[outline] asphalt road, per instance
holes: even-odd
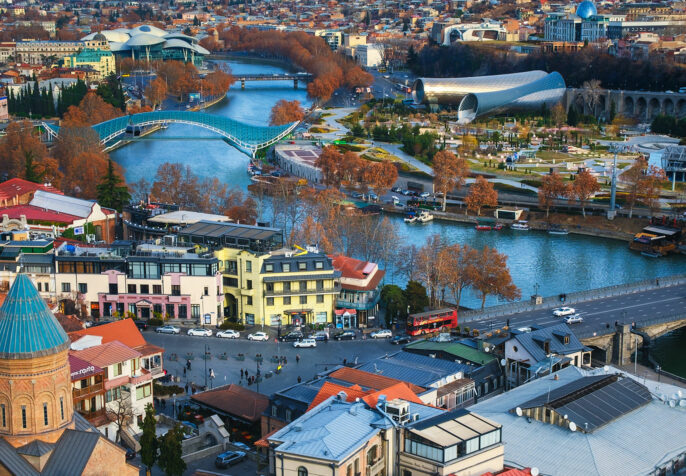
[[[628,324],[636,322],[639,326],[641,322],[686,311],[686,285],[676,285],[653,290],[594,300],[568,305],[576,310],[584,318],[584,322],[570,325],[573,330],[596,330],[608,325],[613,328],[615,321]],[[551,309],[517,313],[509,316],[510,327],[515,328],[526,327],[532,325],[548,325],[563,322],[563,318],[554,317]],[[508,317],[491,318],[472,323],[472,327],[476,327],[483,331],[500,328],[507,324]],[[564,306],[564,302],[559,305]]]

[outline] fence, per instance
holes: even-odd
[[[647,291],[686,283],[686,274],[680,274],[635,282],[566,294],[563,302],[559,296],[551,296],[543,298],[542,303],[538,304],[528,301],[523,301],[488,307],[482,310],[472,310],[460,312],[459,317],[460,322],[469,322],[490,319],[518,313],[544,309],[551,309],[562,304],[567,305],[587,301]]]

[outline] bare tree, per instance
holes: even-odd
[[[135,415],[133,411],[130,391],[120,386],[120,390],[116,398],[106,405],[106,413],[109,419],[116,425],[117,429],[116,442],[121,441],[121,435],[124,429],[132,422]]]
[[[584,102],[594,117],[596,116],[596,109],[602,92],[601,83],[599,80],[594,79],[586,81],[581,85],[583,90],[581,94]]]

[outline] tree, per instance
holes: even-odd
[[[389,325],[398,321],[398,319],[403,319],[407,317],[407,301],[402,289],[396,285],[390,284],[383,287],[381,291],[380,299],[385,308],[386,314],[386,323]]]
[[[629,218],[631,218],[633,214],[633,209],[637,202],[641,191],[641,181],[648,167],[648,162],[641,156],[635,160],[631,167],[621,174],[620,178],[625,184],[625,190],[627,193],[627,198],[626,202],[629,207]]]
[[[445,268],[445,275],[446,287],[452,294],[456,307],[459,313],[460,304],[463,291],[472,284],[472,273],[470,271],[477,261],[478,251],[466,245],[453,244],[445,247],[442,251],[439,257]]]
[[[592,79],[588,81],[585,81],[582,85],[582,97],[589,110],[591,115],[596,116],[596,108],[600,97],[602,93],[601,82],[596,79]]]
[[[423,312],[429,304],[429,299],[426,290],[422,284],[416,281],[409,281],[405,287],[404,294],[410,313]]]
[[[521,292],[513,283],[507,264],[507,256],[499,253],[495,249],[485,246],[482,250],[475,255],[469,271],[471,281],[471,285],[478,294],[481,299],[481,308],[484,308],[487,296],[492,295],[510,301],[521,298]]]
[[[120,388],[115,397],[106,407],[106,413],[110,421],[114,423],[117,429],[116,432],[116,440],[118,443],[121,439],[121,434],[123,430],[132,420],[134,416],[130,393],[122,391]]]
[[[177,424],[174,428],[170,429],[162,438],[159,446],[160,448],[158,463],[167,476],[182,476],[186,468],[186,464],[182,457],[182,449],[183,431],[180,425]]]
[[[270,125],[277,126],[288,124],[301,121],[304,117],[304,111],[300,104],[300,102],[296,100],[292,101],[281,99],[272,107],[270,118]]]
[[[122,185],[123,181],[119,175],[115,172],[112,160],[108,158],[108,163],[107,172],[100,184],[97,186],[98,202],[101,206],[114,209],[121,212],[124,205],[128,204],[131,198],[129,191],[126,185]]]
[[[600,190],[600,186],[596,178],[586,169],[583,169],[576,177],[569,193],[578,200],[582,208],[582,213],[585,218],[585,204],[587,200]]]
[[[626,185],[625,189],[627,193],[627,203],[630,207],[629,216],[631,219],[636,202],[640,202],[650,208],[652,213],[659,208],[659,203],[660,187],[666,178],[663,170],[657,167],[648,164],[647,160],[641,155],[632,165],[628,170],[621,174],[621,179]]]
[[[25,178],[31,180],[27,175],[28,169],[28,161],[30,160],[31,166],[40,164],[46,159],[47,153],[47,148],[42,142],[32,123],[26,120],[10,122],[7,126],[5,135],[0,138],[0,178],[4,177],[11,178],[16,177]]]
[[[568,196],[568,188],[563,179],[555,170],[549,174],[544,176],[543,176],[541,185],[538,191],[538,196],[539,204],[546,209],[546,218],[549,218],[549,211],[555,200],[559,198],[563,198]]]
[[[561,103],[557,103],[552,107],[551,112],[551,116],[552,120],[556,127],[560,127],[561,125],[565,124],[567,117],[564,107]]]
[[[302,246],[309,245],[317,245],[324,253],[332,253],[334,250],[332,244],[329,240],[323,225],[316,221],[312,215],[307,215],[302,223],[291,231],[290,242],[293,245],[298,245]]]
[[[442,251],[447,245],[445,240],[440,234],[434,234],[426,238],[425,244],[420,248],[417,260],[417,273],[419,281],[425,285],[429,293],[429,305],[435,308],[439,306],[441,300],[440,292],[444,287],[446,283],[445,274],[445,267],[442,259]]]
[[[69,126],[77,126],[81,127],[94,125],[121,116],[123,111],[104,101],[100,96],[92,92],[88,92],[83,98],[78,106],[70,106],[64,116],[65,124]]]
[[[150,102],[154,108],[162,104],[166,97],[168,92],[166,83],[163,78],[158,76],[154,80],[150,82],[146,88],[144,93],[147,98]]]
[[[147,469],[147,474],[149,474],[157,459],[158,443],[156,432],[156,426],[155,411],[153,405],[147,403],[145,410],[145,415],[142,427],[142,435],[140,439],[141,451],[140,449],[141,460]]]
[[[41,183],[42,179],[42,174],[37,170],[38,166],[34,160],[34,152],[29,150],[25,152],[25,171],[24,178],[29,181],[36,183]]]
[[[567,115],[567,121],[566,121],[568,125],[574,127],[578,125],[579,121],[579,115],[576,108],[574,104],[572,104],[569,108]]]
[[[482,176],[478,176],[475,182],[470,188],[469,193],[465,200],[468,210],[476,211],[479,217],[481,208],[485,206],[494,207],[498,205],[498,193],[494,188],[493,184],[489,182]]]
[[[340,186],[342,178],[341,167],[343,160],[343,156],[335,147],[327,146],[323,148],[322,152],[315,162],[315,166],[321,169],[322,175],[322,181],[325,185],[337,188]]]
[[[442,210],[446,211],[447,194],[457,188],[460,188],[464,183],[464,179],[469,173],[469,169],[465,160],[449,151],[440,151],[435,154],[433,161],[434,177],[434,186],[437,191],[443,194],[442,206]]]

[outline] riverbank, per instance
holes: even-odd
[[[300,70],[294,67],[293,63],[290,60],[271,57],[262,57],[253,53],[229,52],[221,52],[217,53],[212,53],[207,59],[210,61],[214,60],[233,61],[254,61],[263,64],[275,66],[282,68],[288,71],[296,72]]]

